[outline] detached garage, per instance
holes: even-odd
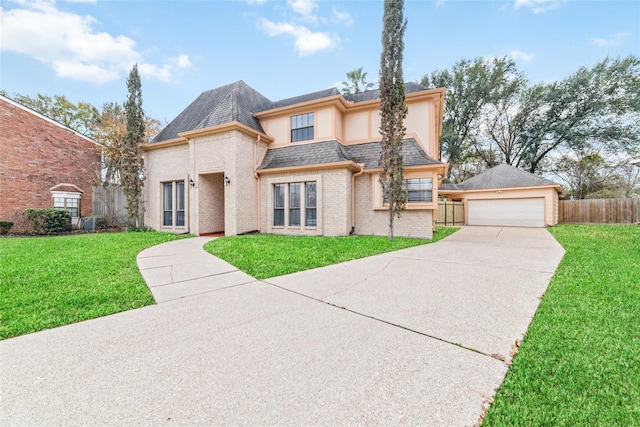
[[[465,224],[470,225],[500,226],[541,227],[558,224],[558,202],[562,187],[557,183],[505,164],[486,171],[460,184],[443,184],[439,190],[439,194],[451,200],[463,201],[465,210]]]

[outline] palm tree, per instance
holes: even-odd
[[[366,80],[367,73],[363,71],[363,67],[359,68],[347,73],[346,74],[348,81],[343,81],[344,88],[342,88],[342,92],[344,95],[348,95],[361,92],[370,89],[375,85],[372,83],[368,83]]]

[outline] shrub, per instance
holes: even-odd
[[[32,223],[36,232],[42,232],[47,234],[70,230],[71,213],[65,210],[60,210],[49,208],[38,209],[30,208],[26,210],[28,218]]]
[[[4,235],[8,233],[11,228],[13,227],[14,223],[10,221],[0,221],[0,235]]]

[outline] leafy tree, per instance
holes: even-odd
[[[25,95],[15,94],[13,99],[21,104],[26,106],[86,136],[91,137],[95,122],[99,114],[98,109],[88,102],[79,102],[75,104],[67,99],[64,95],[55,95],[52,97],[38,93],[35,98]],[[6,96],[6,92],[2,92]]]
[[[543,106],[536,115],[531,117],[519,134],[517,143],[522,149],[521,166],[532,172],[538,171],[546,158],[559,148],[581,150],[588,144],[599,144],[611,152],[631,153],[637,152],[640,142],[640,58],[631,56],[621,59],[613,59],[607,58],[590,68],[582,67],[576,72],[560,82],[555,82],[544,87]]]
[[[403,16],[404,0],[385,0],[384,9],[380,74],[380,94],[381,102],[380,106],[381,120],[380,132],[382,137],[379,161],[380,171],[379,178],[385,197],[389,205],[389,227],[388,236],[389,240],[393,240],[393,224],[395,215],[399,217],[405,208],[406,198],[406,193],[403,187],[403,161],[402,148],[403,140],[406,130],[403,122],[407,113],[405,97],[402,65],[404,44],[403,37],[407,24]]]
[[[141,82],[136,63],[132,69],[127,80],[128,98],[125,104],[126,126],[126,131],[120,155],[120,179],[127,201],[127,208],[131,224],[137,227],[140,225],[140,215],[142,211],[141,195],[143,184],[143,160],[139,147],[145,140],[145,118],[142,106]]]
[[[440,140],[440,158],[450,164],[448,175],[449,181],[458,182],[468,177],[464,172],[467,161],[474,163],[478,155],[484,154],[484,159],[488,159],[493,155],[479,146],[480,129],[482,125],[484,107],[503,98],[510,98],[520,90],[525,81],[524,76],[517,70],[515,62],[505,57],[490,60],[479,58],[471,60],[463,59],[454,64],[450,70],[437,70],[422,78],[421,85],[446,88],[442,134]]]
[[[95,126],[94,135],[96,141],[103,145],[103,178],[106,184],[120,184],[120,171],[125,138],[127,134],[127,119],[124,106],[117,103],[110,102],[103,105],[98,119]],[[159,120],[151,117],[145,117],[145,143],[154,138],[160,131],[163,125]]]
[[[362,92],[372,88],[375,85],[372,83],[368,83],[366,80],[367,73],[363,71],[363,67],[359,68],[347,73],[346,74],[348,81],[343,81],[342,83],[343,87],[342,92],[344,95],[348,95]]]

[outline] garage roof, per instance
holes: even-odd
[[[506,164],[502,164],[479,174],[467,180],[460,184],[442,184],[440,190],[481,190],[488,189],[529,187],[554,186],[561,187],[558,183],[522,170]]]

